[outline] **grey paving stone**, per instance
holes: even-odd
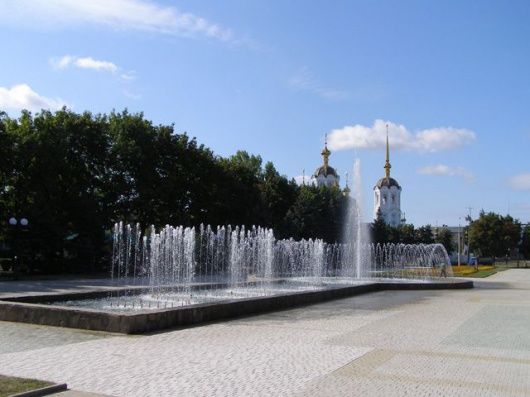
[[[527,334],[530,309],[530,270],[513,270],[503,272],[483,281],[474,290],[432,291],[386,291],[285,311],[181,330],[144,336],[93,335],[74,330],[51,329],[23,324],[0,323],[0,338],[25,347],[0,349],[0,373],[63,382],[75,390],[123,397],[148,396],[327,396],[350,395],[381,396],[513,396],[530,395],[530,352]]]

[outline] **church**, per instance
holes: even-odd
[[[404,222],[401,210],[401,193],[402,189],[397,180],[390,176],[391,165],[389,157],[390,153],[388,135],[388,127],[387,125],[386,148],[386,161],[384,166],[385,172],[385,176],[378,180],[374,188],[374,206],[373,215],[375,220],[380,215],[386,224],[395,228]],[[323,160],[323,164],[317,168],[311,179],[311,183],[319,187],[325,186],[328,187],[339,187],[340,178],[336,170],[328,164],[331,153],[327,146],[327,133],[326,135],[325,144],[321,153]],[[346,186],[343,191],[345,195],[349,195],[350,191],[346,180]]]
[[[389,158],[388,126],[387,125],[386,148],[385,176],[379,180],[374,187],[374,219],[378,218],[378,212],[386,224],[396,228],[398,226],[405,221],[402,220],[401,203],[401,193],[402,189],[398,182],[394,178],[390,177],[391,164]]]
[[[338,174],[335,169],[329,166],[329,156],[331,155],[331,151],[327,147],[327,133],[326,135],[325,144],[324,148],[321,153],[323,160],[323,164],[319,167],[316,170],[312,177],[311,176],[312,183],[319,187],[325,186],[328,187],[339,187],[340,178]]]

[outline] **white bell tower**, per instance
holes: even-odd
[[[399,226],[402,222],[401,211],[400,207],[401,201],[401,187],[395,179],[390,177],[390,173],[391,165],[389,159],[389,157],[388,123],[387,125],[386,148],[385,177],[381,178],[376,184],[374,188],[374,219],[376,219],[379,211],[386,224],[395,227]]]

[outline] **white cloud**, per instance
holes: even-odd
[[[302,184],[309,185],[315,185],[315,181],[311,176],[305,175],[299,175],[294,177],[295,181],[298,185],[304,185]]]
[[[346,99],[348,95],[345,91],[338,90],[327,87],[318,82],[312,75],[307,68],[304,68],[289,80],[289,86],[294,89],[300,91],[305,91],[310,92],[321,97],[325,99],[330,100],[338,101]]]
[[[125,71],[114,63],[110,61],[95,59],[91,57],[79,57],[71,55],[65,55],[59,58],[51,58],[49,61],[53,68],[58,69],[66,69],[70,67],[74,67],[82,69],[88,69],[100,72],[108,72],[115,75],[118,73],[120,78],[125,81],[131,81],[136,80],[137,76],[135,71]]]
[[[530,173],[523,173],[510,177],[507,182],[508,185],[511,189],[521,191],[530,190]]]
[[[454,176],[463,177],[466,181],[471,182],[474,180],[474,176],[472,172],[462,167],[452,167],[442,164],[434,165],[423,167],[417,170],[419,174],[427,175],[450,176]]]
[[[373,149],[384,148],[386,143],[386,126],[388,123],[389,138],[389,142],[393,149],[400,149],[411,150],[421,152],[434,152],[442,150],[448,150],[456,148],[472,142],[476,139],[475,133],[469,130],[450,127],[439,127],[412,132],[407,129],[404,125],[399,125],[391,122],[378,119],[374,121],[373,126],[365,126],[359,124],[332,130],[328,137],[329,147],[333,150],[344,150],[356,148],[363,149]]]
[[[145,31],[163,34],[192,37],[205,37],[227,42],[235,40],[232,31],[191,13],[183,12],[174,7],[163,6],[147,0],[48,0],[4,0],[2,7],[2,17],[3,23],[19,24],[29,24],[55,28],[72,25],[87,24],[105,25],[118,30],[128,30]]]
[[[106,71],[114,73],[119,69],[114,63],[107,61],[96,60],[90,57],[80,58],[76,59],[75,64],[78,68],[91,69],[99,71]]]
[[[34,91],[28,84],[19,84],[10,88],[0,87],[0,109],[6,108],[8,109],[19,110],[26,109],[32,111],[39,111],[42,109],[57,110],[67,105],[64,101],[59,98],[51,98],[43,96]]]
[[[52,58],[50,61],[53,66],[58,69],[65,69],[71,66],[83,69],[90,69],[98,71],[106,71],[112,73],[116,73],[119,69],[117,65],[112,62],[108,61],[101,60],[97,60],[91,57],[77,57],[70,55],[66,55],[58,59]]]

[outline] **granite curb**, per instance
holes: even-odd
[[[67,390],[67,383],[59,384],[52,385],[37,389],[32,390],[25,392],[10,395],[10,397],[38,397],[50,395],[55,393],[62,392]]]
[[[91,297],[91,292],[58,294],[0,299],[0,321],[8,321],[74,328],[125,334],[140,334],[178,327],[184,327],[257,314],[288,309],[373,292],[388,290],[428,290],[473,288],[473,282],[450,279],[425,283],[419,282],[398,282],[378,281],[359,285],[335,286],[321,290],[297,292],[285,294],[241,299],[225,300],[213,303],[196,304],[182,307],[151,310],[141,310],[129,313],[121,312],[111,312],[93,309],[78,308],[63,306],[50,306],[47,302]],[[92,297],[102,297],[110,291],[94,291]]]

